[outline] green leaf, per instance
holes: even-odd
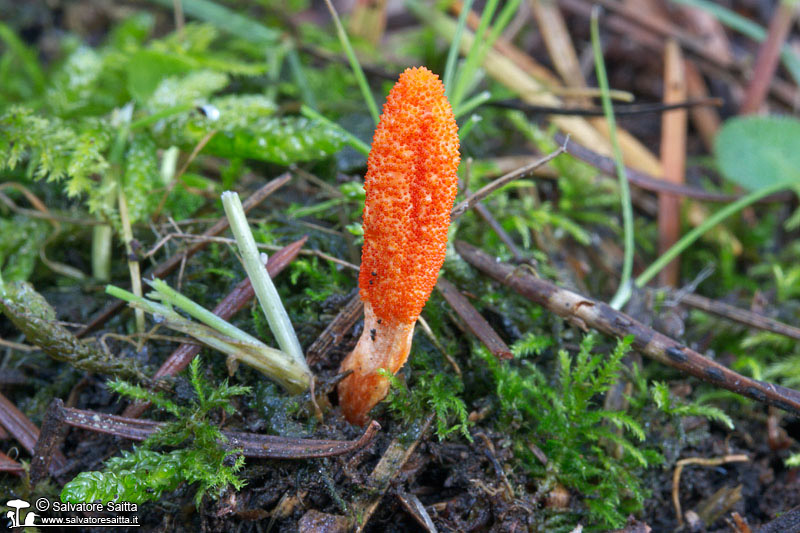
[[[797,140],[800,136],[800,121],[787,117],[741,117],[727,121],[715,140],[715,150],[719,168],[727,178],[753,192],[779,183],[800,184],[800,152],[797,148]]]
[[[191,67],[187,61],[179,56],[173,54],[152,50],[140,50],[133,55],[127,63],[125,67],[127,78],[127,88],[130,94],[140,102],[147,102],[163,79],[190,72]]]

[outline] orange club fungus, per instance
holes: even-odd
[[[366,423],[369,410],[385,397],[389,388],[389,381],[377,372],[382,368],[395,374],[408,359],[415,323],[433,288],[445,257],[450,214],[457,190],[457,169],[460,161],[458,132],[454,115],[439,77],[424,67],[406,69],[390,92],[374,135],[365,178],[366,201],[363,217],[364,241],[359,279],[360,293],[365,313],[364,331],[355,348],[342,362],[340,372],[353,370],[338,386],[340,404],[347,421],[361,425]]]

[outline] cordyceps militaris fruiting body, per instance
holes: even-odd
[[[382,368],[395,374],[408,358],[415,323],[434,286],[445,256],[450,215],[457,189],[457,170],[460,160],[457,127],[452,109],[444,94],[444,86],[437,76],[423,66],[404,71],[389,94],[373,138],[365,181],[366,200],[363,218],[364,242],[359,279],[360,293],[365,312],[364,330],[355,348],[342,363],[340,371],[353,371],[338,387],[340,402],[344,415],[350,422],[363,425],[371,408],[386,396],[389,386],[388,380],[377,372]]]

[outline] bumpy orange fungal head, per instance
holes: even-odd
[[[445,255],[450,214],[457,189],[457,170],[460,160],[457,127],[452,109],[444,94],[444,86],[435,74],[423,67],[406,69],[389,94],[374,136],[365,179],[366,201],[364,213],[364,242],[359,283],[362,300],[371,303],[376,316],[384,320],[412,323],[417,319],[434,286]]]
[[[367,422],[370,409],[384,398],[389,388],[389,381],[377,371],[382,368],[396,374],[408,358],[415,323],[433,288],[445,257],[450,214],[457,189],[457,170],[460,160],[457,127],[452,109],[444,94],[444,87],[438,77],[424,67],[406,69],[390,92],[374,136],[365,179],[364,242],[359,280],[360,294],[365,306],[364,330],[356,347],[341,364],[340,372],[353,371],[337,386],[343,414],[350,422],[362,425]]]

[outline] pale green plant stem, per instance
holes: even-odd
[[[193,337],[207,345],[255,368],[280,384],[290,393],[301,393],[309,387],[310,377],[306,371],[300,367],[285,353],[270,347],[243,331],[216,317],[212,325],[199,324],[185,318],[173,310],[170,304],[174,301],[176,306],[194,316],[209,312],[194,302],[173,291],[165,284],[156,289],[167,305],[151,301],[114,286],[107,286],[106,293],[126,301],[133,307],[157,316],[160,324]],[[221,329],[214,329],[221,325]]]
[[[457,24],[454,37],[451,42],[449,47],[443,79],[445,90],[445,96],[449,98],[451,94],[452,85],[455,73],[459,47],[461,37],[465,27],[467,18],[473,4],[473,0],[465,0],[462,5],[462,9]]]
[[[630,282],[632,274],[634,251],[634,239],[633,216],[629,185],[617,136],[615,119],[609,91],[609,85],[603,57],[599,34],[598,9],[594,7],[591,18],[591,40],[593,49],[596,72],[601,93],[602,105],[609,129],[609,133],[620,191],[620,197],[623,220],[624,244],[623,266],[619,286],[610,303],[611,308],[619,309],[626,303],[630,296],[631,289]]]
[[[133,253],[132,242],[134,238],[123,183],[124,176],[122,171],[123,155],[131,126],[129,114],[127,118],[123,118],[109,156],[111,164],[110,172],[115,182],[119,215],[123,241],[128,257],[128,265],[133,293],[138,297],[142,297],[142,290],[140,266],[136,259],[131,257]],[[144,333],[145,327],[144,312],[140,309],[134,309],[136,329],[139,334]]]
[[[370,89],[363,71],[345,30],[331,1],[332,0],[325,0],[326,4],[334,22],[338,36],[349,62],[370,113],[376,125],[379,121],[379,112],[374,98]]]
[[[299,90],[303,101],[312,109],[316,109],[317,105],[315,96],[311,89],[300,59],[297,49],[297,44],[291,40],[292,47],[288,50],[287,61],[291,74],[294,79],[295,83]]]
[[[92,272],[93,277],[101,281],[108,281],[110,277],[111,242],[113,233],[112,226],[103,224],[105,225],[97,225],[93,227],[91,256]]]
[[[132,229],[128,212],[127,202],[123,187],[122,188],[121,184],[117,186],[119,210],[123,236],[126,252],[129,256],[133,253],[132,246],[133,236]],[[142,296],[142,290],[140,266],[136,259],[129,257],[128,262],[129,271],[133,293],[137,296]],[[135,317],[136,329],[138,333],[144,333],[145,329],[144,312],[140,309],[135,309]]]
[[[157,291],[159,297],[165,302],[182,310],[194,318],[225,335],[234,339],[255,344],[263,344],[258,339],[234,326],[228,322],[171,288],[167,283],[160,279],[155,278],[146,282]],[[148,295],[152,298],[152,294]]]
[[[315,110],[305,105],[301,105],[301,114],[307,118],[316,120],[332,128],[336,129],[345,135],[347,141],[350,146],[361,153],[366,156],[369,155],[370,147],[351,133],[335,122],[327,118]]]
[[[636,288],[642,288],[658,274],[662,269],[706,232],[730,216],[768,196],[791,186],[785,182],[780,182],[752,192],[727,205],[709,217],[700,225],[685,235],[664,253],[636,278],[635,283]]]
[[[227,191],[222,193],[222,202],[233,234],[237,242],[244,266],[260,304],[267,318],[268,323],[281,349],[291,357],[297,365],[305,369],[309,376],[312,375],[307,365],[299,342],[291,322],[278,293],[262,262],[238,195],[236,192]]]

